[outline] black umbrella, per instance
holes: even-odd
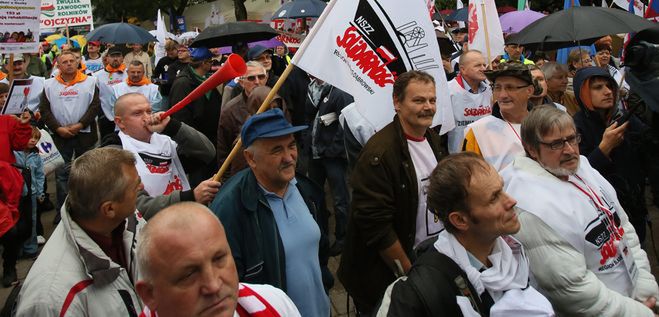
[[[127,23],[112,23],[110,24],[103,25],[95,29],[86,35],[87,41],[100,41],[106,43],[135,43],[144,44],[150,42],[155,42],[158,40],[146,30],[138,26]]]
[[[598,7],[582,6],[565,9],[542,18],[532,23],[510,38],[508,42],[529,46],[539,45],[545,50],[580,45],[588,45],[594,43],[597,39],[610,34],[637,32],[655,26],[656,24],[623,10]]]
[[[445,18],[445,20],[450,21],[468,21],[468,7],[464,7],[462,8],[457,10],[452,13]]]
[[[223,24],[210,26],[202,31],[195,39],[190,46],[193,47],[207,47],[211,48],[216,47],[231,46],[239,42],[245,43],[271,39],[278,35],[277,31],[266,24],[262,24],[253,22],[239,21],[241,22],[231,22]]]
[[[291,19],[313,17],[319,17],[325,8],[327,3],[319,0],[293,0],[282,5],[278,10],[274,12],[271,18],[273,19]]]

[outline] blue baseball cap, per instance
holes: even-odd
[[[261,45],[256,45],[249,49],[247,56],[248,60],[255,60],[256,58],[257,57],[267,51],[270,51],[271,53],[271,49],[269,49]]]
[[[191,49],[191,57],[193,61],[198,61],[205,60],[209,59],[213,57],[212,53],[206,48],[204,47],[200,47],[196,48]]]
[[[275,108],[249,117],[243,125],[241,132],[241,139],[245,147],[249,147],[255,141],[260,138],[272,138],[287,135],[309,128],[307,125],[297,126],[292,126],[285,117],[281,109]]]

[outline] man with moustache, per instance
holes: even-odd
[[[646,254],[640,247],[639,239],[611,184],[594,169],[586,158],[578,155],[581,138],[569,114],[549,106],[539,106],[534,109],[522,124],[521,135],[525,156],[519,156],[501,173],[505,183],[505,191],[518,201],[518,217],[522,228],[515,236],[523,245],[529,260],[531,270],[539,287],[548,298],[559,315],[572,316],[656,316],[654,312],[659,291]]]
[[[293,133],[307,128],[307,126],[291,126],[280,109],[276,108],[251,116],[242,126],[241,139],[245,148],[243,155],[249,166],[236,174],[224,183],[210,207],[225,226],[226,232],[237,267],[240,282],[268,284],[284,290],[297,306],[302,316],[329,317],[330,313],[329,299],[324,288],[323,277],[331,279],[331,275],[327,267],[327,255],[328,243],[315,219],[324,213],[323,190],[301,174],[296,174],[297,146]]]
[[[146,305],[141,317],[215,316],[229,317],[234,316],[285,316],[296,317],[301,315],[290,298],[280,290],[270,285],[239,283],[235,264],[223,226],[207,207],[199,203],[180,203],[164,209],[151,219],[141,232],[137,247],[137,263],[141,276],[136,285],[137,293]]]
[[[426,189],[430,173],[445,154],[438,135],[430,129],[436,109],[436,94],[434,78],[425,72],[410,71],[400,75],[394,83],[393,92],[393,104],[397,113],[392,122],[370,138],[364,147],[352,173],[353,198],[338,276],[352,297],[360,313],[370,314],[388,286],[398,276],[408,272],[414,259],[414,248],[421,242],[439,233],[443,227],[438,218],[426,209]]]

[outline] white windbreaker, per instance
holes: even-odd
[[[137,267],[135,255],[137,236],[146,222],[136,213],[128,217],[126,221],[123,241],[130,272],[111,260],[91,238],[72,219],[64,206],[61,211],[62,219],[43,249],[30,271],[19,294],[16,317],[96,316],[136,316],[142,311],[142,305],[132,283],[137,280]]]
[[[580,166],[576,175],[589,185],[583,187],[603,199],[610,215],[605,216],[603,212],[598,213],[594,203],[575,186],[552,175],[530,158],[519,156],[501,173],[505,183],[505,191],[518,201],[521,229],[515,236],[523,245],[530,262],[530,267],[540,290],[550,300],[558,316],[649,316],[655,314],[641,302],[650,297],[659,298],[659,291],[655,278],[651,273],[647,255],[640,247],[638,237],[626,214],[617,201],[614,190],[600,174],[592,168],[585,157],[580,156]],[[615,222],[615,231],[624,231],[621,241],[613,241],[612,245],[626,245],[625,256],[614,248],[610,254],[606,248],[612,234],[609,228]],[[635,265],[636,274],[628,274],[627,260]],[[607,221],[613,217],[616,221]],[[570,180],[577,177],[570,175]]]

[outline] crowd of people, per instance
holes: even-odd
[[[246,61],[246,73],[208,91],[179,111],[165,117],[164,112],[185,98],[227,60],[218,48],[190,48],[169,39],[158,62],[140,43],[115,45],[92,41],[81,49],[65,44],[56,51],[44,42],[42,54],[16,54],[0,75],[0,106],[7,100],[11,79],[32,79],[24,114],[0,116],[0,233],[4,287],[18,284],[16,265],[18,258],[36,259],[13,303],[16,316],[331,316],[329,293],[337,278],[347,290],[358,316],[657,316],[659,289],[644,249],[648,224],[647,190],[659,203],[659,138],[643,102],[626,83],[609,36],[596,41],[595,54],[578,47],[562,65],[542,52],[530,52],[507,36],[504,54],[489,61],[484,53],[467,48],[466,29],[457,28],[451,33],[457,52],[442,55],[450,99],[456,127],[443,136],[431,125],[437,111],[436,78],[416,69],[396,76],[390,105],[396,112],[391,123],[370,136],[368,119],[358,113],[352,96],[295,66],[263,112],[257,113],[291,60],[287,48],[234,43],[232,50]],[[55,196],[51,205],[39,141],[47,132],[65,163],[54,170]],[[55,231],[45,240],[40,213],[55,209]],[[340,255],[338,271],[334,275],[328,267],[329,259]],[[229,165],[220,179],[215,174],[223,164]]]

